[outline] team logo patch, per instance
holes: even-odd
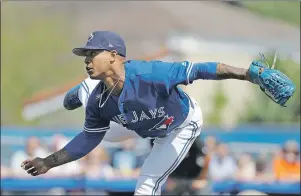
[[[154,131],[158,130],[159,131],[163,131],[167,130],[174,121],[174,116],[171,116],[165,115],[162,120],[158,123],[152,128],[148,131]]]

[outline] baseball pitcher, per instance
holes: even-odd
[[[256,84],[274,101],[283,107],[287,101],[293,94],[295,90],[295,86],[291,80],[281,72],[266,66],[262,61],[253,61],[248,69],[238,68],[218,62],[209,62],[195,63],[187,61],[181,62],[173,62],[126,60],[126,48],[125,43],[121,37],[115,33],[107,31],[95,31],[89,37],[86,46],[72,49],[75,55],[84,57],[87,72],[91,79],[99,80],[91,94],[87,86],[81,88],[86,88],[88,95],[85,99],[76,99],[73,93],[79,95],[79,87],[75,87],[66,99],[65,108],[70,109],[78,107],[82,104],[86,104],[86,112],[83,130],[63,148],[45,158],[38,157],[32,160],[25,160],[21,165],[30,175],[37,176],[45,173],[50,169],[81,158],[86,155],[92,150],[104,139],[118,141],[138,135],[143,138],[155,138],[154,145],[150,154],[145,161],[136,185],[135,195],[160,195],[162,186],[168,177],[182,161],[195,139],[199,136],[203,123],[201,110],[197,102],[177,86],[180,84],[189,85],[195,80],[201,79],[208,80],[216,80],[231,79],[244,80]],[[110,128],[110,120],[128,129],[121,134],[112,134],[112,137],[106,137],[115,131]]]

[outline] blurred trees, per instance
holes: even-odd
[[[226,106],[228,102],[227,96],[225,95],[224,90],[221,83],[216,83],[216,89],[212,97],[212,101],[211,103],[214,109],[214,110],[211,111],[206,118],[206,124],[217,125],[215,124],[220,124],[223,122],[222,119],[222,113]]]
[[[293,25],[301,27],[300,26],[300,1],[283,1],[276,0],[272,1],[242,1],[243,6],[244,6],[249,9],[249,10],[259,14],[270,18],[279,19]]]
[[[35,122],[28,122],[24,121],[21,115],[22,105],[24,100],[30,97],[35,93],[42,90],[47,90],[52,87],[55,88],[83,74],[83,67],[80,65],[81,61],[76,58],[72,58],[72,47],[71,43],[72,39],[72,34],[70,34],[70,26],[65,17],[57,14],[53,14],[40,4],[33,6],[28,6],[28,4],[36,2],[3,2],[2,5],[1,43],[2,50],[1,59],[1,125],[35,124]]]

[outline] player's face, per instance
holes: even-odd
[[[85,60],[87,73],[88,73],[91,79],[102,79],[102,76],[104,76],[106,72],[110,70],[112,62],[114,62],[114,58],[113,60],[112,57],[111,52],[105,51],[106,50],[99,51],[95,51],[91,50],[86,52],[86,58]]]

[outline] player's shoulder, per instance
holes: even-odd
[[[126,62],[126,71],[128,76],[135,76],[139,75],[148,74],[152,72],[152,65],[149,61],[137,60],[130,60]]]
[[[165,65],[167,65],[170,63],[157,60],[148,61],[142,60],[130,60],[126,62],[126,69],[128,73],[128,75],[134,76],[147,74],[151,74],[154,72],[158,71],[159,68]]]
[[[89,77],[86,78],[86,79],[82,81],[81,85],[85,88],[87,88],[88,92],[91,93],[97,85],[101,82],[102,82],[102,81],[94,79],[92,79]]]
[[[130,60],[126,62],[128,64],[132,66],[142,66],[140,65],[149,66],[151,67],[159,64],[161,65],[162,63],[163,65],[165,64],[169,64],[173,62],[167,62],[159,60],[152,60],[148,61],[144,60]]]
[[[105,85],[103,81],[100,81],[93,90],[90,96],[87,104],[87,108],[90,107],[95,107],[93,106],[98,105],[100,100],[101,94],[103,92]]]

